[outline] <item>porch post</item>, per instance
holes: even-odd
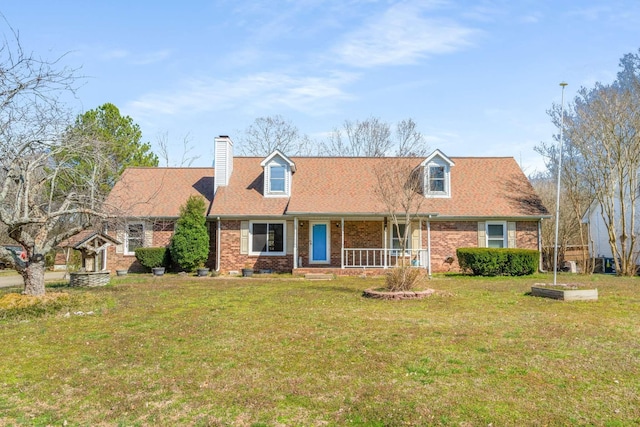
[[[344,217],[342,217],[341,220],[341,265],[341,269],[343,269],[345,268],[344,263]]]
[[[298,218],[294,216],[294,232],[293,253],[293,268],[296,269],[298,268]]]
[[[421,264],[424,262],[422,258],[423,253],[422,252],[422,245],[423,241],[422,226],[423,222],[421,218],[419,220],[419,243],[418,254],[418,258]]]
[[[430,278],[432,274],[431,267],[431,233],[430,235],[431,230],[430,225],[430,215],[427,220],[427,236],[428,256],[428,274],[429,278]]]
[[[383,252],[384,256],[383,267],[385,270],[388,266],[388,262],[387,240],[387,220],[385,216],[383,223]]]

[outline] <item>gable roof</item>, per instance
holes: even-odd
[[[418,167],[424,158],[372,158],[296,157],[291,159],[296,165],[296,173],[292,176],[291,197],[278,199],[263,197],[263,173],[260,163],[263,158],[251,157],[235,157],[234,162],[234,172],[227,187],[220,187],[211,208],[210,216],[274,216],[286,214],[295,215],[340,215],[351,216],[380,215],[386,213],[386,208],[375,194],[376,182],[375,170],[390,162],[402,162],[413,168]],[[492,157],[482,158],[460,157],[451,159],[455,166],[451,173],[451,198],[426,198],[421,207],[421,214],[436,214],[440,217],[490,217],[494,218],[535,217],[547,216],[548,212],[539,199],[525,175],[512,157]]]
[[[264,168],[274,157],[279,157],[285,161],[289,166],[293,172],[297,171],[296,170],[295,163],[287,156],[277,149],[275,149],[272,153],[265,158],[260,164],[260,166]]]
[[[147,217],[158,218],[179,216],[179,209],[191,195],[200,195],[204,197],[209,205],[213,199],[214,189],[214,168],[195,168],[191,167],[175,168],[131,167],[125,170],[111,191],[106,201],[107,209],[118,216],[129,217]]]
[[[434,159],[436,158],[440,158],[450,166],[454,166],[455,164],[452,160],[438,149],[436,149],[425,159],[421,162],[421,166],[425,166]]]

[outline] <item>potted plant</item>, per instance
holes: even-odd
[[[253,270],[250,265],[249,263],[245,263],[244,267],[242,270],[242,276],[244,277],[248,277],[252,276],[253,272]]]
[[[209,273],[210,269],[201,264],[198,267],[196,270],[196,275],[199,277],[206,277]]]

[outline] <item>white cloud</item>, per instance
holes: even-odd
[[[368,67],[393,64],[410,64],[430,54],[437,54],[453,52],[471,44],[471,40],[477,31],[447,19],[423,17],[425,7],[418,4],[400,3],[391,7],[382,15],[378,16],[371,20],[362,28],[347,35],[347,39],[336,47],[335,51],[342,62],[358,67]]]
[[[258,107],[262,110],[280,106],[312,114],[318,111],[316,105],[323,102],[323,106],[348,98],[347,94],[343,92],[342,87],[357,77],[353,74],[345,73],[335,73],[325,77],[299,77],[274,73],[259,73],[232,80],[216,80],[194,79],[184,83],[183,87],[172,92],[149,93],[130,103],[127,110],[137,117],[151,117],[157,115],[175,115],[187,113],[236,109],[250,110]]]

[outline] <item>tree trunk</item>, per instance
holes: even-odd
[[[43,259],[39,261],[29,261],[25,269],[20,272],[24,281],[24,295],[41,296],[45,294],[45,261]]]

